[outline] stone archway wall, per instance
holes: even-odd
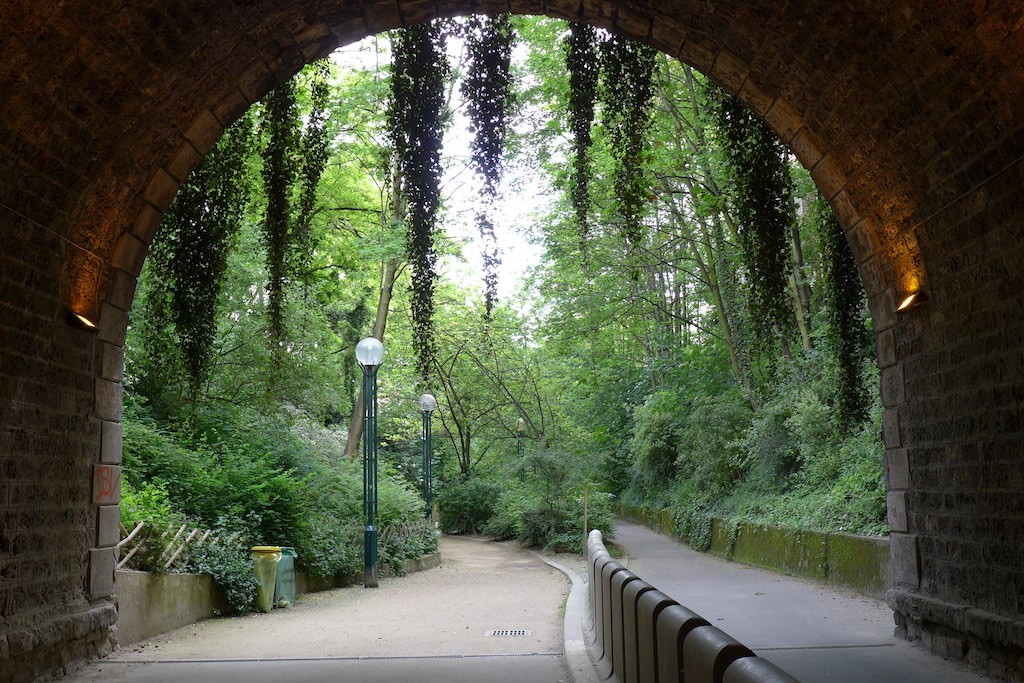
[[[835,206],[861,270],[875,319],[882,387],[895,579],[889,598],[901,630],[942,652],[1024,676],[1024,467],[1024,353],[1022,159],[1024,148],[1024,13],[1012,3],[935,0],[916,2],[676,0],[672,3],[511,0],[506,3],[312,0],[187,1],[8,0],[0,10],[0,397],[0,678],[29,678],[109,648],[115,615],[112,578],[117,534],[123,341],[135,285],[149,243],[179,184],[229,125],[253,102],[310,60],[366,35],[431,17],[473,10],[546,14],[615,28],[685,60],[745,99],[785,140]],[[97,318],[101,332],[91,335],[67,324],[69,309]],[[920,287],[929,301],[897,315],[894,302]]]

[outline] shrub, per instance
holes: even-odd
[[[203,547],[192,561],[189,570],[209,572],[228,594],[234,609],[247,610],[255,584],[248,547],[259,544],[294,546],[301,567],[317,578],[349,577],[362,567],[363,538],[361,462],[339,458],[342,439],[321,427],[301,418],[248,416],[249,424],[240,424],[244,418],[226,411],[206,411],[191,424],[203,433],[183,435],[158,427],[154,422],[128,418],[125,422],[125,501],[121,508],[127,525],[135,518],[164,519],[163,526],[176,528],[188,518],[190,525],[215,529],[223,541]],[[383,535],[390,528],[402,528],[381,545],[381,560],[398,567],[404,560],[437,550],[436,532],[422,521],[423,501],[412,487],[385,467],[380,473],[378,493],[378,527]]]
[[[614,529],[610,494],[595,491],[588,496],[586,528],[584,526],[584,507],[582,491],[577,494],[561,501],[559,505],[552,507],[541,504],[522,511],[520,516],[518,540],[524,545],[540,547],[550,551],[563,551],[584,554],[586,537],[590,530],[599,529],[607,540],[612,538]]]
[[[126,478],[122,483],[120,509],[121,523],[130,533],[141,521],[144,525],[138,541],[138,547],[131,559],[131,568],[143,571],[164,572],[164,563],[159,560],[164,547],[159,539],[163,536],[170,539],[185,521],[185,516],[173,509],[165,486],[159,482],[142,482],[137,488]]]
[[[499,486],[481,477],[471,477],[464,480],[450,481],[439,489],[437,497],[440,514],[440,524],[442,532],[453,534],[476,533],[481,531],[494,514],[494,504],[499,494]]]
[[[676,397],[668,392],[658,392],[649,397],[647,401],[635,409],[633,437],[630,446],[635,458],[635,466],[650,487],[665,487],[676,474],[676,462],[680,439],[680,413]]]
[[[712,519],[715,513],[715,493],[709,489],[701,486],[693,479],[679,481],[673,491],[672,501],[669,507],[672,515],[676,534],[687,541],[694,550],[705,551],[711,547],[712,535]]]
[[[743,453],[739,445],[739,440],[750,421],[752,414],[741,394],[733,389],[714,396],[697,396],[691,401],[680,431],[677,467],[681,477],[694,480],[700,487],[710,489],[718,494],[728,491],[743,474]]]
[[[437,533],[432,523],[424,519],[417,519],[389,526],[383,527],[379,539],[379,563],[391,567],[396,574],[401,572],[404,565],[405,560],[419,558],[437,551],[438,547]]]
[[[799,463],[796,440],[787,422],[792,412],[784,397],[764,405],[754,416],[741,442],[745,455],[744,461],[750,484],[763,491],[780,491],[786,488],[788,475],[795,471]]]
[[[194,549],[188,568],[189,572],[209,574],[224,592],[226,600],[234,611],[241,613],[251,610],[257,595],[258,583],[254,570],[249,544],[240,533],[230,530],[231,522],[225,521],[215,529],[215,540],[209,540],[201,544]]]
[[[502,494],[495,509],[494,513],[483,528],[483,534],[495,540],[510,540],[516,538],[520,535],[523,510],[528,507],[528,503],[519,488],[510,490],[506,489]]]

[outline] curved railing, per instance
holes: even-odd
[[[611,557],[603,543],[600,530],[590,532],[587,543],[590,606],[587,622],[584,626],[586,640],[600,677],[624,683],[798,683],[796,679],[766,660],[758,657],[748,648],[626,569]]]

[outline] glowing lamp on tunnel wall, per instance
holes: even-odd
[[[923,290],[918,290],[909,293],[905,296],[897,307],[896,311],[900,313],[904,312],[927,301],[927,296]]]
[[[69,324],[78,329],[88,332],[98,332],[99,329],[96,323],[90,318],[85,315],[72,310],[73,311],[69,311]]]

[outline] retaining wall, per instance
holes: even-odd
[[[711,553],[729,560],[770,569],[786,574],[817,580],[830,585],[845,588],[881,600],[893,582],[888,538],[798,530],[775,526],[746,523],[714,518],[712,524],[712,538]],[[621,516],[684,542],[673,530],[674,524],[669,510],[654,511],[636,507],[619,505],[618,511]]]
[[[120,569],[116,575],[117,598],[117,643],[123,647],[157,635],[231,611],[221,590],[208,575],[184,574],[158,574]],[[358,577],[335,577],[331,579],[315,579],[300,571],[296,575],[296,590],[298,594],[317,592],[350,585],[361,578],[361,571]],[[439,566],[442,559],[439,552],[418,559],[406,561],[403,573],[414,573]]]

